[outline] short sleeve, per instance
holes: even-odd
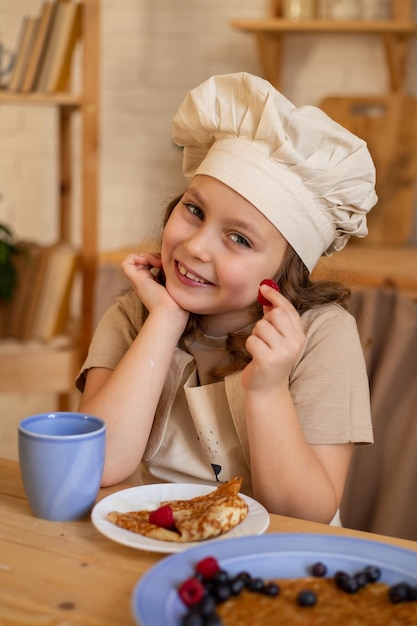
[[[87,371],[93,367],[102,367],[114,370],[127,351],[137,335],[142,325],[143,309],[142,304],[134,291],[130,290],[121,296],[117,300],[102,317],[94,333],[89,349],[87,357],[76,379],[76,386],[81,392],[84,390]]]
[[[290,380],[290,390],[305,437],[310,444],[326,444],[352,442],[359,443],[373,443],[373,437],[370,406],[369,385],[364,357],[355,320],[348,312],[336,305],[330,305],[320,309],[313,309],[304,314],[303,320],[306,337],[305,349],[294,368]]]

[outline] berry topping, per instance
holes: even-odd
[[[149,515],[149,522],[160,527],[168,529],[172,528],[174,525],[173,511],[170,505],[165,505],[153,511]]]
[[[181,626],[204,626],[206,622],[205,621],[204,617],[197,613],[193,613],[191,612],[184,615],[181,622]]]
[[[275,597],[279,595],[280,589],[280,588],[276,583],[272,582],[268,582],[262,587],[261,592],[262,593],[267,596],[271,597]]]
[[[395,604],[407,601],[411,599],[410,596],[411,588],[409,584],[404,582],[400,582],[390,588],[389,593],[389,598],[391,602]]]
[[[359,589],[360,588],[358,583],[354,576],[349,576],[341,583],[340,587],[343,591],[349,594],[355,594]]]
[[[354,574],[353,578],[354,578],[359,588],[365,587],[369,582],[369,580],[367,574],[363,571],[361,571]]]
[[[244,578],[240,577],[241,576],[237,576],[230,580],[230,588],[232,595],[238,596],[243,590],[246,586],[246,582],[245,582]]]
[[[381,571],[379,567],[375,566],[366,566],[363,571],[367,576],[369,582],[374,582],[378,581],[381,575]]]
[[[346,572],[342,571],[337,571],[334,576],[334,581],[335,579],[336,585],[340,588],[342,588],[344,584],[348,581],[350,577],[349,576]]]
[[[247,583],[247,587],[250,591],[255,592],[261,592],[264,586],[264,582],[262,578],[256,577],[255,578],[251,578]]]
[[[227,572],[223,569],[219,569],[213,576],[212,579],[216,584],[218,583],[222,583],[226,582],[226,584],[229,580],[229,576]]]
[[[213,588],[212,592],[216,603],[222,603],[228,600],[232,595],[232,591],[228,581],[226,582],[220,582]]]
[[[218,562],[214,557],[209,556],[205,558],[198,562],[195,568],[196,572],[201,575],[208,580],[212,578],[220,569]]]
[[[312,576],[317,577],[324,577],[327,573],[327,569],[326,565],[321,562],[317,562],[312,565],[311,570]]]
[[[260,285],[267,285],[279,292],[279,287],[277,283],[274,280],[270,279],[265,279],[261,281]],[[259,290],[258,293],[257,299],[260,304],[264,306],[272,306],[270,301],[265,298]]]
[[[310,607],[315,605],[317,601],[317,599],[316,595],[313,591],[307,590],[302,590],[298,595],[298,596],[297,600],[299,605],[303,607]]]
[[[186,606],[191,606],[200,602],[203,598],[205,594],[205,588],[201,582],[197,578],[192,577],[184,581],[180,586],[178,590],[179,596]]]
[[[408,600],[411,601],[416,602],[417,600],[417,587],[415,586],[410,586],[408,596]]]
[[[222,611],[218,609],[219,605],[247,591],[275,598],[280,595],[280,586],[277,581],[272,580],[268,581],[244,571],[232,574],[222,568],[216,558],[212,556],[208,556],[199,561],[195,566],[194,576],[183,582],[179,588],[178,593],[183,602],[187,607],[187,611],[181,619],[181,626],[223,626],[219,615]],[[353,574],[339,570],[334,575],[334,582],[339,589],[348,594],[363,593],[362,588],[381,579],[381,569],[375,566],[367,566]],[[417,602],[417,587],[406,582],[400,582],[387,588],[387,600],[394,604],[398,604],[406,602]],[[313,607],[321,602],[317,590],[308,589],[304,588],[293,596],[293,602],[300,607]],[[315,562],[307,569],[312,577],[325,577],[328,572],[327,566],[321,562]]]

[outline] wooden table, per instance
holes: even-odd
[[[38,519],[32,515],[23,490],[18,463],[0,458],[0,625],[5,626],[27,625],[68,626],[72,625],[89,626],[134,626],[130,605],[131,593],[141,575],[166,555],[139,551],[115,543],[100,534],[93,526],[89,519],[73,522],[50,522]],[[417,542],[397,539],[322,525],[271,514],[271,522],[268,532],[301,532],[334,534],[372,539],[417,550]],[[118,485],[100,490],[99,499],[128,485]]]

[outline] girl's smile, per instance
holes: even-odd
[[[167,290],[182,308],[191,312],[208,316],[209,333],[222,335],[239,328],[252,321],[252,305],[256,300],[259,284],[262,279],[276,277],[284,258],[287,242],[273,225],[248,201],[228,186],[209,176],[197,174],[173,211],[164,229],[161,252]]]
[[[184,266],[177,262],[176,266],[179,274],[179,280],[184,280],[184,284],[187,284],[193,287],[193,283],[197,283],[201,285],[211,284],[203,278],[198,276]]]

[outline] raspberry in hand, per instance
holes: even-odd
[[[265,279],[261,281],[260,285],[266,284],[274,289],[279,292],[280,290],[278,285],[274,280],[270,279]],[[271,302],[265,298],[259,290],[258,293],[257,299],[259,303],[263,306],[272,306]]]

